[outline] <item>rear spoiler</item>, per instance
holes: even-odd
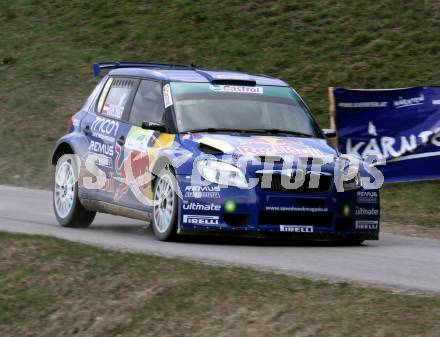
[[[152,63],[130,62],[105,62],[101,63],[96,63],[92,65],[93,73],[95,77],[99,75],[102,69],[130,68],[146,68],[167,69],[195,69],[195,66],[193,64],[189,65],[170,64],[164,63]]]

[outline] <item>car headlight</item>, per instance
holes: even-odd
[[[343,187],[344,191],[349,191],[357,189],[361,187],[361,181],[359,173],[357,173],[356,176],[350,179],[343,182]]]
[[[225,162],[214,160],[209,159],[205,160],[201,160],[197,162],[197,169],[200,175],[205,179],[210,182],[215,183],[222,185],[229,186],[234,186],[244,188],[248,186],[246,179],[242,171],[237,167]]]

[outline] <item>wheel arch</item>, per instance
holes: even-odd
[[[67,134],[58,140],[54,147],[51,158],[51,163],[55,166],[59,158],[64,154],[72,154],[77,155],[81,157],[88,151],[89,143],[86,137],[79,133],[74,132]]]
[[[154,163],[153,167],[151,170],[153,176],[152,179],[152,185],[153,187],[156,182],[157,178],[162,169],[166,167],[169,167],[172,171],[174,175],[176,172],[176,170],[171,161],[168,157],[164,156],[162,156],[157,159]]]
[[[57,145],[52,154],[51,162],[53,166],[57,165],[58,160],[65,154],[73,154],[75,153],[73,147],[67,142],[62,142]]]

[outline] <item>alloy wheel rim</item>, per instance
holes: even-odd
[[[55,177],[55,186],[54,191],[55,207],[58,215],[62,218],[66,218],[72,208],[74,199],[75,191],[75,186],[74,171],[72,166],[70,162],[66,161],[61,164],[57,169]]]
[[[154,209],[153,213],[154,217],[154,221],[156,228],[159,233],[164,233],[168,230],[172,223],[172,219],[174,206],[174,193],[170,176],[162,176],[157,183],[154,196]]]

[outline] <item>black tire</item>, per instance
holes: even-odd
[[[178,206],[179,200],[176,192],[177,190],[177,182],[174,174],[167,166],[161,170],[156,179],[154,184],[152,222],[152,226],[154,234],[159,241],[171,241],[177,239],[177,226]],[[163,186],[162,181],[165,181],[171,185],[172,190],[171,195],[165,196],[162,200],[163,194],[161,189]],[[169,216],[169,221],[166,221],[165,226],[162,221],[161,214],[164,214],[168,207],[170,208],[171,212]],[[164,216],[164,219],[168,219],[168,217]],[[169,206],[171,202],[173,206]]]
[[[77,183],[78,171],[74,155],[67,154],[60,157],[57,163],[54,177],[53,196],[52,200],[53,202],[53,207],[55,215],[59,224],[64,227],[81,228],[85,228],[91,225],[97,212],[86,210],[78,199],[78,181]],[[73,175],[74,183],[61,185],[61,181],[57,181],[57,176],[61,169],[64,169],[69,166],[71,166]],[[60,205],[61,199],[60,190],[65,190],[63,198],[67,198],[64,196],[68,193],[72,198],[70,207],[62,208]]]

